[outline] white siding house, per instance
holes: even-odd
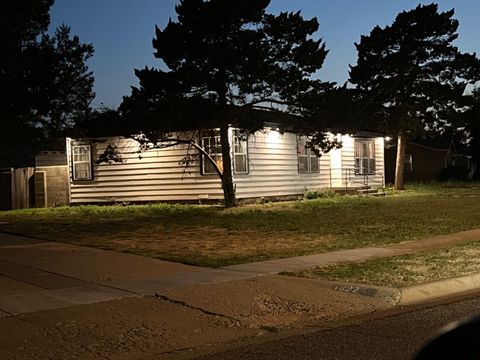
[[[99,139],[67,139],[67,156],[70,176],[69,191],[71,204],[90,203],[137,202],[154,201],[198,201],[223,199],[221,181],[211,165],[198,155],[186,170],[180,163],[187,153],[188,145],[183,144],[139,153],[139,146],[136,141],[117,137]],[[329,152],[318,158],[308,149],[304,148],[303,138],[293,133],[281,133],[272,128],[268,128],[246,137],[237,137],[235,131],[230,131],[234,172],[233,176],[237,200],[267,197],[277,198],[300,195],[307,189],[312,190],[332,188],[339,189],[359,187],[366,185],[384,186],[384,141],[382,137],[354,137],[346,135],[335,135],[343,142],[343,147]],[[215,136],[197,137],[199,141],[221,168],[221,158]],[[95,160],[103,153],[109,144],[115,145],[122,161],[96,164]]]

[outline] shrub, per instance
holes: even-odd
[[[338,195],[335,191],[329,189],[321,190],[310,190],[306,189],[303,195],[304,199],[312,199],[325,198],[329,198],[334,197]]]
[[[458,180],[467,180],[468,178],[469,170],[465,167],[461,166],[450,166],[441,170],[439,176],[439,181]]]

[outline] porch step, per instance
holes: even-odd
[[[363,189],[358,189],[356,193],[362,196],[385,196],[385,192],[377,189],[367,188]]]

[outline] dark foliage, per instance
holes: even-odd
[[[441,181],[456,180],[460,181],[464,181],[468,180],[469,170],[467,167],[463,166],[449,166],[447,167],[442,169],[440,172],[438,180]]]
[[[324,41],[310,38],[318,29],[317,19],[305,20],[299,12],[275,15],[267,14],[265,10],[269,4],[268,0],[229,1],[225,0],[181,0],[176,9],[178,20],[172,21],[162,30],[157,27],[153,45],[156,57],[164,62],[168,70],[146,68],[135,72],[140,81],[140,88],[132,88],[132,94],[125,98],[120,108],[122,115],[131,125],[128,135],[141,132],[153,143],[160,142],[166,131],[220,128],[224,172],[222,178],[226,204],[231,205],[235,202],[231,177],[230,153],[226,129],[231,125],[249,132],[263,127],[264,120],[271,117],[270,113],[278,113],[277,121],[282,121],[285,127],[301,127],[301,122],[305,120],[307,100],[320,96],[333,89],[333,84],[325,84],[311,77],[321,67],[327,54]],[[308,130],[317,130],[311,120]]]
[[[475,54],[461,54],[453,42],[457,37],[458,20],[453,19],[454,11],[438,12],[438,4],[418,5],[415,9],[398,14],[392,25],[383,28],[376,26],[369,35],[363,36],[356,46],[358,53],[357,64],[350,69],[350,82],[356,86],[356,96],[368,106],[368,113],[376,126],[383,129],[386,133],[398,135],[400,139],[408,135],[417,136],[426,131],[444,131],[450,127],[459,125],[454,123],[457,113],[463,105],[463,96],[467,84],[473,83],[480,78],[480,64]]]
[[[465,125],[461,129],[464,135],[463,139],[466,144],[466,149],[473,157],[477,165],[477,170],[480,163],[480,89],[477,88],[472,91],[467,110],[461,113],[459,122],[463,123]],[[480,179],[480,174],[478,169],[475,175],[475,179]]]
[[[90,111],[90,105],[94,97],[93,86],[94,82],[93,73],[89,71],[86,62],[94,53],[92,44],[82,44],[77,36],[71,36],[69,27],[62,24],[56,31],[53,37],[43,36],[41,46],[51,66],[45,66],[45,71],[49,71],[49,83],[46,89],[46,102],[45,109],[41,124],[47,138],[54,138],[63,134],[66,129],[71,129],[76,123],[85,119]]]
[[[70,131],[72,137],[89,137],[87,138],[103,137],[122,134],[130,130],[127,130],[123,119],[120,115],[118,110],[105,107],[101,107],[91,111],[86,117],[76,122],[75,128]]]
[[[70,37],[70,29],[66,26],[60,26],[52,37],[46,34],[50,19],[49,10],[54,0],[23,0],[6,2],[0,14],[0,41],[3,47],[0,56],[0,146],[5,149],[13,146],[34,147],[47,139],[60,135],[65,128],[69,128],[80,118],[84,117],[89,110],[90,103],[93,98],[93,76],[88,70],[85,63],[93,53],[93,46],[82,44],[76,36]]]

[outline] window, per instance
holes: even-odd
[[[248,134],[242,133],[235,129],[233,139],[233,153],[234,173],[239,174],[248,174],[249,170],[248,161]]]
[[[235,129],[233,139],[233,172],[239,174],[248,174],[249,167],[248,166],[248,155],[247,142],[248,136]],[[223,170],[222,150],[221,147],[220,136],[218,131],[207,131],[202,138],[202,146],[205,150],[212,158],[216,163],[222,172]],[[217,174],[216,170],[209,160],[202,154],[202,174],[206,175],[213,174]]]
[[[204,133],[202,137],[202,147],[210,156],[215,162],[222,172],[223,170],[223,164],[221,147],[220,136],[218,131],[210,131]],[[209,160],[202,153],[202,174],[206,175],[213,174],[217,174],[216,170]]]
[[[72,145],[72,166],[73,180],[92,180],[92,172],[91,149],[91,145]]]
[[[310,148],[306,148],[307,141],[305,137],[297,136],[297,145],[298,167],[298,173],[319,173],[319,158]]]
[[[359,174],[363,175],[375,173],[376,169],[375,158],[375,149],[374,140],[356,139],[355,142],[355,174]]]
[[[409,173],[413,172],[412,154],[405,154],[404,161],[404,173]]]

